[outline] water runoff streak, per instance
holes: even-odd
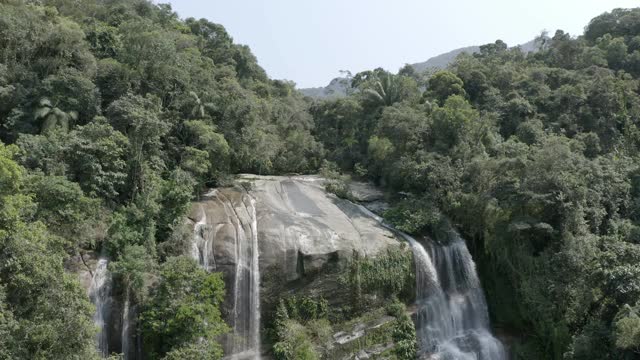
[[[233,291],[231,315],[229,322],[233,330],[225,347],[225,351],[228,355],[225,359],[240,360],[251,360],[260,359],[260,299],[259,284],[260,280],[259,263],[257,222],[255,200],[247,194],[243,194],[241,199],[242,205],[235,204],[221,192],[215,190],[205,195],[211,200],[221,204],[228,219],[208,219],[204,210],[194,228],[194,240],[192,246],[192,256],[206,271],[215,271],[216,266],[213,251],[213,244],[218,226],[214,221],[219,220],[229,221],[234,228],[235,236],[235,273],[233,279],[233,285],[227,287]]]
[[[455,232],[449,244],[442,245],[429,241],[426,248],[412,237],[395,229],[384,222],[382,218],[361,206],[362,211],[379,221],[382,225],[400,235],[411,244],[416,268],[416,301],[418,306],[416,324],[416,329],[421,358],[432,360],[506,360],[507,356],[503,345],[491,334],[486,301],[473,260],[463,239]]]
[[[96,336],[96,341],[98,350],[101,356],[105,358],[109,355],[108,342],[107,320],[110,316],[111,304],[111,278],[108,269],[108,260],[101,257],[98,261],[97,266],[93,274],[91,285],[89,289],[89,294],[91,302],[95,305],[96,309],[93,319],[96,326],[99,330]]]
[[[131,306],[130,301],[129,289],[127,289],[125,293],[124,303],[122,315],[121,343],[123,358],[123,360],[128,360],[136,358],[136,344],[131,341],[135,339],[133,332],[137,323],[137,306]]]

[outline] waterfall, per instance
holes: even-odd
[[[243,202],[250,218],[249,237],[245,231],[245,227],[232,204],[229,205],[236,217],[231,219],[236,228],[236,265],[233,304],[233,335],[231,348],[232,354],[231,359],[238,360],[243,359],[260,359],[260,335],[259,331],[260,321],[259,275],[257,224],[255,202],[254,198],[249,197],[249,203]]]
[[[205,232],[207,219],[206,214],[203,209],[200,220],[194,225],[194,238],[192,244],[191,254],[192,258],[198,262],[201,266],[208,270],[208,268],[204,266],[207,256],[206,250],[208,245],[205,239]]]
[[[191,257],[199,263],[201,267],[208,271],[215,271],[216,269],[215,258],[213,252],[210,248],[212,247],[213,239],[215,235],[215,229],[212,228],[213,226],[207,223],[207,216],[205,211],[201,207],[201,215],[199,220],[194,224],[194,235],[191,250]],[[212,190],[204,196],[211,197],[216,196],[218,190]],[[213,260],[213,264],[209,264],[211,260]]]
[[[252,275],[250,280],[251,284],[250,308],[252,312],[250,325],[251,331],[252,347],[255,351],[257,358],[260,358],[260,354],[261,350],[260,345],[260,290],[259,251],[256,208],[255,205],[255,198],[250,198],[251,208],[251,245],[252,249],[251,254],[251,271]]]
[[[426,264],[421,256],[415,256],[416,266],[418,272],[417,281],[417,335],[421,351],[426,354],[430,354],[432,359],[491,360],[503,360],[507,358],[503,345],[491,334],[486,300],[477,274],[473,260],[463,239],[455,233],[453,239],[447,246],[428,242],[428,252],[433,263]],[[415,241],[411,243],[414,254],[426,252],[421,244]]]
[[[229,359],[237,360],[260,359],[260,281],[257,219],[255,201],[249,194],[241,194],[240,203],[234,203],[222,192],[214,190],[205,195],[223,206],[227,219],[209,219],[203,209],[200,219],[194,226],[194,239],[192,244],[191,255],[207,272],[216,270],[215,258],[213,252],[213,243],[216,239],[216,232],[222,223],[227,223],[233,227],[234,235],[234,252],[235,265],[231,270],[233,274],[233,285],[226,287],[233,292],[230,296],[231,308],[229,322],[233,330],[228,339],[225,349]],[[212,267],[208,264],[211,258],[214,262]]]
[[[507,356],[503,346],[491,333],[485,297],[472,258],[464,241],[456,232],[448,245],[441,245],[428,241],[428,250],[421,244],[409,235],[399,231],[384,222],[382,218],[374,214],[361,205],[361,210],[381,223],[385,227],[401,236],[408,241],[413,251],[416,270],[416,299],[417,307],[416,332],[421,356],[433,360],[506,360]]]
[[[110,301],[111,285],[111,278],[108,269],[108,260],[101,257],[98,261],[97,266],[94,272],[89,292],[91,302],[95,305],[96,309],[93,319],[96,326],[99,329],[96,340],[98,350],[102,357],[106,358],[109,355],[108,342],[107,320],[110,315],[111,299]]]
[[[130,331],[131,325],[130,304],[129,295],[129,291],[127,288],[125,299],[122,317],[121,342],[123,357],[124,360],[130,360],[130,342],[131,344],[130,338],[131,336]]]

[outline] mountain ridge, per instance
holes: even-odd
[[[457,56],[465,52],[471,54],[480,52],[480,46],[474,45],[455,49],[432,57],[423,62],[408,64],[415,69],[415,71],[420,73],[429,69],[439,70],[444,69],[455,60]],[[324,87],[319,87],[305,88],[297,89],[304,95],[316,99],[332,99],[345,97],[350,87],[349,79],[345,77],[336,77],[330,81],[328,85]],[[536,38],[530,41],[516,46],[521,48],[525,52],[533,52],[538,50],[538,45],[536,45]]]

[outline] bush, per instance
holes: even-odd
[[[386,310],[389,315],[397,318],[398,319],[405,314],[406,306],[396,298],[391,302],[386,305]]]
[[[401,202],[383,213],[384,218],[394,225],[397,229],[410,234],[420,234],[425,232],[439,223],[442,219],[442,215],[436,206],[433,205],[428,201],[424,199],[409,199]]]
[[[311,320],[324,319],[328,317],[328,304],[327,300],[321,297],[316,299],[308,296],[297,296],[293,295],[285,299],[281,299],[277,309],[276,316],[278,318],[285,319],[292,319],[300,322],[304,324]]]
[[[350,178],[348,175],[343,175],[340,171],[338,167],[335,163],[325,160],[322,166],[319,171],[320,175],[325,179],[325,190],[330,193],[332,193],[341,198],[349,200],[353,198],[350,192],[348,185]]]
[[[413,291],[415,280],[413,257],[412,253],[404,249],[392,248],[383,254],[380,254],[376,257],[361,257],[356,252],[350,262],[348,268],[348,273],[340,279],[341,281],[350,288],[350,292],[353,296],[352,305],[356,313],[364,308],[364,294],[379,295],[387,299],[398,297],[409,299],[413,296]]]
[[[393,329],[392,336],[395,343],[394,352],[398,360],[411,360],[415,359],[417,350],[417,342],[415,328],[414,324],[408,316],[405,314],[396,320],[396,323]]]
[[[320,358],[314,349],[308,334],[307,329],[299,323],[293,320],[287,320],[284,324],[284,328],[281,332],[281,339],[273,347],[273,352],[275,360],[315,360]]]

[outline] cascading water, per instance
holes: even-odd
[[[260,358],[261,349],[260,345],[260,281],[259,258],[259,248],[257,222],[257,215],[255,203],[255,199],[251,197],[251,207],[252,211],[251,216],[252,220],[251,224],[252,238],[252,261],[251,263],[253,275],[251,281],[251,303],[250,307],[253,313],[251,324],[252,332],[252,338],[254,349],[256,350],[257,358]]]
[[[233,317],[233,323],[232,354],[231,359],[237,360],[244,359],[260,359],[260,338],[259,329],[260,317],[259,284],[260,278],[258,262],[258,251],[257,222],[255,206],[255,199],[246,196],[243,201],[251,222],[248,237],[240,217],[230,203],[229,207],[236,216],[232,218],[236,229],[236,268],[234,292]]]
[[[135,312],[131,311],[130,306],[129,294],[128,288],[125,295],[124,306],[122,316],[121,342],[123,358],[125,360],[129,360],[132,354],[131,341],[131,326],[132,318],[135,318]]]
[[[503,346],[490,332],[487,305],[475,267],[473,260],[464,241],[456,232],[448,245],[440,245],[429,241],[428,250],[411,236],[397,230],[385,223],[382,218],[361,206],[362,211],[379,221],[382,225],[402,236],[411,246],[416,267],[416,301],[418,306],[416,328],[421,358],[436,360],[506,360],[507,356]]]
[[[508,358],[503,346],[490,332],[488,313],[485,297],[471,256],[463,240],[455,233],[450,243],[446,245],[439,245],[432,242],[428,244],[429,253],[436,271],[424,269],[430,266],[424,264],[421,258],[416,256],[417,271],[424,273],[417,279],[417,301],[418,305],[417,322],[417,334],[422,352],[431,355],[431,359],[492,360],[503,360]],[[417,242],[412,242],[414,252],[424,252],[424,247]]]
[[[97,266],[94,272],[89,292],[90,300],[96,306],[96,311],[93,318],[95,324],[99,329],[97,335],[97,348],[102,357],[107,357],[109,354],[108,343],[107,320],[110,315],[111,302],[110,298],[111,288],[111,278],[108,269],[108,260],[101,257],[98,261]]]
[[[260,280],[259,263],[257,222],[255,200],[247,194],[243,194],[241,198],[241,204],[235,204],[226,196],[222,193],[215,190],[205,195],[221,204],[228,219],[209,219],[203,209],[200,219],[194,226],[194,239],[191,252],[193,258],[197,260],[202,267],[208,271],[216,271],[215,258],[213,254],[213,243],[216,239],[215,235],[219,225],[216,221],[227,221],[233,226],[235,234],[235,264],[233,286],[227,287],[233,291],[231,301],[231,316],[229,322],[233,330],[226,345],[226,351],[229,355],[228,358],[233,360],[260,359],[260,297],[259,284]],[[214,263],[210,267],[209,260],[213,259]]]
[[[215,231],[213,231],[212,226],[207,223],[206,211],[202,210],[200,218],[194,226],[194,238],[192,242],[191,255],[206,271],[216,271],[215,259],[210,248],[212,246],[213,238],[215,235]],[[218,190],[213,190],[204,196],[215,196],[217,191]],[[213,264],[211,264],[211,259],[213,259]]]

